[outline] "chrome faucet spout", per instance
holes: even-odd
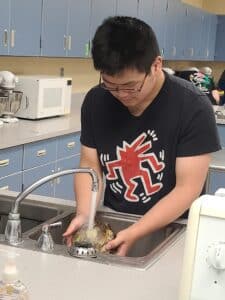
[[[17,196],[14,205],[13,205],[10,213],[9,214],[8,220],[5,231],[5,239],[11,244],[15,245],[20,244],[22,240],[21,235],[22,237],[21,230],[20,217],[19,210],[19,206],[22,200],[26,198],[30,193],[34,191],[34,190],[47,182],[59,177],[71,174],[80,173],[89,173],[92,179],[92,186],[91,188],[92,192],[97,192],[99,187],[98,178],[97,174],[93,169],[89,168],[75,168],[73,169],[69,169],[57,172],[42,178],[35,182],[29,186]]]
[[[37,188],[49,181],[62,176],[75,173],[87,173],[91,175],[92,179],[92,191],[98,191],[98,178],[96,173],[93,169],[87,168],[78,168],[74,169],[69,169],[57,172],[42,178],[32,184],[28,187],[22,192],[18,195],[12,208],[11,213],[18,213],[19,205],[21,201],[25,198],[33,191]]]

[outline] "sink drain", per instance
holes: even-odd
[[[97,257],[97,253],[95,249],[94,248],[91,243],[85,242],[75,242],[72,246],[68,248],[68,251],[71,256],[81,258],[90,257],[94,258]]]

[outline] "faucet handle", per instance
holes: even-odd
[[[42,232],[39,238],[38,239],[37,243],[37,247],[41,249],[42,251],[47,252],[52,251],[54,248],[54,242],[51,235],[49,231],[50,228],[55,227],[62,226],[62,222],[60,221],[55,223],[49,224],[44,224],[42,227]]]

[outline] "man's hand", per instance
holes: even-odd
[[[116,238],[111,241],[107,243],[106,248],[108,250],[115,250],[117,255],[120,256],[126,256],[129,250],[136,241],[138,238],[138,237],[133,230],[133,228],[132,227],[128,227],[127,229],[121,231],[117,234]]]
[[[87,216],[81,214],[79,215],[78,215],[74,218],[72,220],[70,224],[67,229],[63,235],[66,239],[66,243],[69,248],[72,244],[72,234],[76,231],[86,223],[88,219]]]

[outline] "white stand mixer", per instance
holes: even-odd
[[[0,74],[0,115],[2,116],[0,119],[0,125],[4,124],[3,123],[3,122],[8,123],[13,123],[18,121],[18,118],[14,117],[14,113],[19,109],[21,100],[22,94],[21,92],[15,92],[16,83],[18,82],[18,78],[12,73],[8,71],[1,71]]]

